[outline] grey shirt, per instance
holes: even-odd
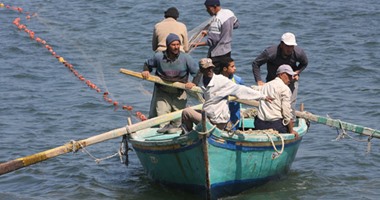
[[[252,65],[253,74],[256,81],[257,82],[262,80],[260,72],[260,66],[266,63],[267,67],[268,74],[267,72],[266,83],[276,78],[276,72],[279,66],[283,64],[287,64],[291,66],[294,71],[300,70],[300,73],[307,67],[308,63],[308,59],[303,49],[299,48],[300,47],[295,46],[292,54],[286,58],[281,57],[281,50],[278,44],[265,49],[253,62]]]
[[[231,52],[232,33],[233,29],[237,29],[239,26],[239,22],[237,18],[231,10],[227,9],[221,9],[213,18],[210,25],[209,30],[208,36],[207,43],[209,47],[208,57],[212,57],[221,56]]]

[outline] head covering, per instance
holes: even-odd
[[[176,35],[177,34],[171,33],[167,36],[166,41],[166,46],[168,46],[174,41],[179,41],[181,44],[180,38]]]
[[[177,19],[179,16],[179,12],[176,7],[171,7],[167,9],[164,14],[165,14],[164,17],[166,18],[171,17],[175,19]]]
[[[280,66],[278,67],[280,68],[278,68],[276,73],[277,75],[285,72],[286,73],[290,75],[294,76],[295,74],[293,70],[289,65],[284,64]]]
[[[210,58],[202,58],[199,62],[199,67],[205,69],[209,68],[210,67],[215,67]]]
[[[295,35],[293,33],[287,32],[288,33],[284,33],[281,38],[281,41],[285,43],[286,45],[291,46],[297,46]]]
[[[218,0],[206,0],[204,4],[206,6],[220,6],[220,1]]]

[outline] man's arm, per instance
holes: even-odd
[[[269,59],[267,51],[268,50],[264,50],[252,63],[252,69],[255,80],[258,84],[259,86],[264,84],[264,82],[262,81],[260,69],[261,65],[262,65],[268,62]]]
[[[152,50],[155,51],[156,51],[156,50],[158,47],[158,43],[156,31],[156,28],[154,28],[152,38]]]
[[[183,45],[182,43],[183,47],[183,50],[186,52],[190,51],[189,50],[189,46],[188,35],[186,26],[184,25],[183,40]]]
[[[295,138],[298,138],[299,136],[298,132],[297,132],[293,129],[294,127],[294,122],[292,120],[288,123],[287,128],[288,126],[288,132],[295,135]]]
[[[297,48],[296,51],[297,56],[299,64],[297,67],[297,74],[299,74],[307,67],[308,63],[308,59],[306,54],[303,49],[299,48]]]

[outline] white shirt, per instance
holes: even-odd
[[[271,103],[262,101],[260,103],[258,111],[258,118],[264,121],[273,121],[283,119],[283,125],[287,125],[292,118],[291,107],[291,91],[289,87],[278,77],[271,81],[266,83],[262,86],[261,90],[264,95],[269,96],[274,98]]]
[[[265,95],[246,86],[236,84],[232,81],[226,77],[222,75],[218,75],[214,74],[207,87],[204,87],[203,82],[203,76],[200,81],[200,86],[204,93],[205,102],[203,107],[210,121],[214,123],[227,123],[230,118],[230,114],[227,99],[229,95],[235,96],[240,99],[255,100],[260,100],[265,99]]]

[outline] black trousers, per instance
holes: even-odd
[[[260,130],[271,129],[277,130],[280,133],[287,133],[289,132],[287,126],[283,125],[282,120],[282,119],[274,121],[264,121],[260,119],[257,117],[255,117],[254,125],[256,130]]]
[[[212,61],[215,66],[214,71],[215,74],[220,74],[222,69],[220,65],[220,63],[223,59],[223,58],[227,57],[231,57],[231,52],[228,53],[224,55],[219,56],[211,57]]]

